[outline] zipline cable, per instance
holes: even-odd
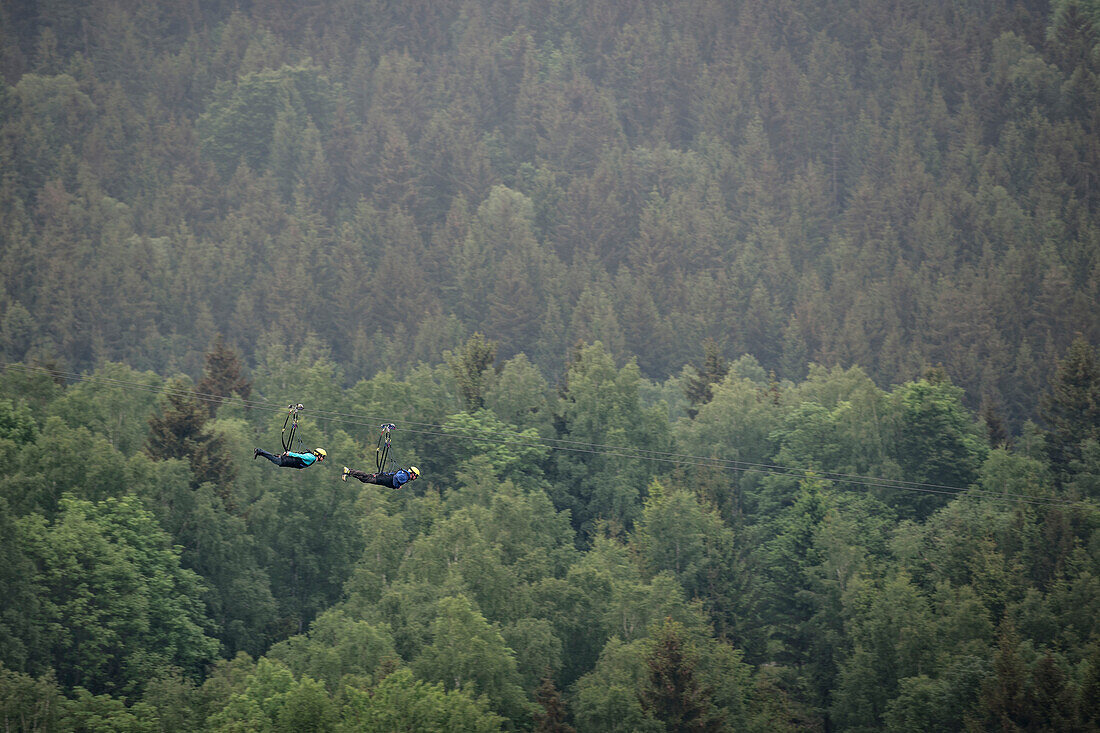
[[[827,472],[816,472],[771,464],[759,464],[683,454],[663,453],[625,447],[574,441],[556,441],[577,446],[592,446],[583,448],[566,445],[551,445],[546,442],[506,440],[482,435],[466,435],[450,431],[446,432],[406,429],[406,432],[447,438],[515,445],[625,458],[655,461],[677,465],[702,465],[745,472],[761,473],[767,475],[798,477],[810,475],[832,482],[872,488],[892,489],[951,495],[969,494],[1003,501],[1016,500],[1024,503],[1048,505],[1074,505],[1074,501],[1047,497],[1038,497],[1006,492],[993,492],[977,489],[966,489],[948,486]],[[25,372],[39,371],[80,381],[103,382],[157,393],[191,397],[213,403],[235,403],[254,408],[280,412],[286,408],[273,403],[199,392],[192,390],[156,387],[133,381],[100,376],[90,376],[41,367],[30,367],[19,364],[8,364]],[[339,423],[374,428],[376,423],[356,421],[350,418],[367,416],[319,410],[320,418]],[[429,423],[411,422],[417,424],[448,430],[445,426]],[[515,436],[514,431],[503,431]],[[601,448],[612,450],[594,450]]]
[[[532,440],[514,431],[490,431],[485,435],[469,435],[449,431],[446,426],[406,420],[407,424],[439,429],[435,430],[402,429],[406,432],[428,436],[522,446],[665,463],[679,466],[698,465],[749,473],[800,478],[811,476],[834,483],[871,488],[889,489],[955,496],[964,494],[1004,501],[1017,501],[1028,504],[1073,506],[1079,503],[1071,500],[965,488],[936,484],[789,467],[776,464],[757,463],[635,448],[563,439],[543,438]],[[171,387],[167,384],[158,387],[135,381],[97,375],[88,375],[31,365],[3,363],[5,367],[29,373],[45,373],[53,377],[119,386],[159,394],[192,398],[211,403],[240,405],[247,408],[282,412],[288,409],[285,405]],[[378,419],[364,415],[323,410],[310,410],[318,419],[349,425],[376,428]],[[524,438],[520,440],[490,437],[494,435],[508,435]]]

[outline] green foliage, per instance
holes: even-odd
[[[34,126],[33,142],[31,148],[22,150],[20,157],[29,168],[24,175],[31,175],[31,182],[41,185],[46,177],[53,173],[54,167],[51,163],[63,145],[82,140],[87,131],[87,122],[96,105],[70,74],[49,75],[25,74],[12,89],[12,95],[24,120]]]
[[[0,596],[0,664],[15,669],[36,668],[40,663],[37,658],[42,651],[43,635],[41,620],[43,588],[36,571],[34,554],[30,544],[36,528],[21,521],[10,511],[8,502],[0,496],[0,587],[4,592]]]
[[[627,460],[620,456],[633,450],[661,451],[670,445],[667,423],[662,419],[660,408],[644,408],[640,399],[640,374],[635,363],[618,370],[605,347],[599,342],[581,349],[567,376],[566,387],[558,408],[559,431],[563,438],[576,443],[615,446],[615,451],[559,453],[557,459],[555,506],[572,511],[575,526],[591,536],[598,520],[604,520],[617,529],[629,528],[637,516],[640,489],[656,469],[645,461]]]
[[[363,553],[346,585],[346,590],[357,602],[368,605],[377,603],[387,583],[396,578],[409,541],[409,534],[404,527],[401,517],[388,514],[382,507],[377,506],[363,513],[361,526],[365,541]],[[375,504],[383,503],[376,498]]]
[[[1053,468],[1064,481],[1075,473],[1073,464],[1082,459],[1082,444],[1086,441],[1100,441],[1100,367],[1093,349],[1084,339],[1079,337],[1071,345],[1064,358],[1060,360],[1048,393],[1043,400],[1043,416],[1048,428],[1046,435],[1046,449]]]
[[[160,726],[159,730],[195,730],[201,727],[204,716],[200,689],[193,680],[181,675],[179,670],[174,669],[161,676],[149,681],[141,701],[153,709]]]
[[[1046,30],[1047,41],[1052,47],[1064,68],[1073,69],[1079,64],[1088,65],[1090,61],[1095,63],[1096,44],[1100,42],[1100,5],[1091,0],[1061,0],[1053,4],[1049,25]]]
[[[51,412],[60,417],[72,428],[84,427],[107,438],[115,448],[128,456],[138,450],[146,440],[148,432],[147,417],[156,403],[157,393],[165,384],[164,380],[152,372],[139,372],[123,364],[109,363],[101,366],[86,380],[72,385],[61,398],[53,401]]]
[[[196,386],[195,391],[205,396],[220,396],[229,397],[235,395],[247,401],[251,394],[251,383],[244,376],[240,356],[225,341],[223,335],[219,333],[205,357],[204,376]],[[217,409],[218,401],[212,401],[209,408],[212,417]]]
[[[577,684],[573,707],[579,731],[659,731],[664,728],[663,724],[649,716],[642,706],[639,694],[645,679],[645,643],[638,641],[627,644],[616,638],[612,638],[603,649],[593,671],[580,680]]]
[[[524,354],[518,354],[503,364],[499,372],[486,391],[484,404],[502,421],[516,426],[519,430],[534,429],[537,435],[545,437],[550,433],[552,420],[552,406],[549,386],[543,376]]]
[[[715,385],[713,399],[701,408],[697,417],[678,431],[678,446],[683,453],[728,461],[761,464],[767,462],[773,454],[771,438],[781,419],[780,411],[774,402],[764,398],[761,386],[748,380],[730,375],[722,383]],[[748,472],[739,479],[743,493],[749,493],[748,501],[739,501],[751,507],[755,500],[753,486],[758,482],[758,475]]]
[[[468,3],[289,3],[52,3],[42,13],[6,7],[0,27],[0,356],[55,370],[9,365],[0,381],[0,705],[25,728],[131,730],[670,729],[704,699],[729,729],[1089,729],[1097,724],[1100,450],[1096,425],[1100,70],[1096,0],[922,4],[918,13],[836,0],[820,4]],[[280,471],[248,456],[277,444],[281,418],[259,406],[304,402],[304,447],[325,447],[334,460],[308,471]],[[378,422],[396,422],[395,456],[426,471],[403,493],[339,480],[339,465],[370,466]],[[198,391],[254,398],[253,409],[161,394],[202,378]],[[677,687],[653,686],[649,662]],[[686,365],[701,342],[704,364]]]
[[[355,495],[324,466],[302,471],[284,469],[263,483],[264,490],[248,510],[247,524],[262,552],[262,567],[267,571],[282,627],[272,634],[278,639],[301,632],[314,617],[338,599],[356,561],[361,557],[365,541],[358,530],[360,517],[355,510]],[[330,443],[329,449],[336,454],[337,448]]]
[[[493,713],[484,697],[475,698],[463,690],[446,690],[442,684],[427,683],[415,677],[409,669],[403,667],[386,676],[370,690],[347,688],[342,713],[343,730],[370,733],[386,733],[390,731],[411,729],[437,731],[463,730],[472,733],[488,733],[504,730],[505,719]]]
[[[483,532],[482,513],[470,510],[460,511],[435,523],[430,532],[422,535],[412,544],[409,558],[402,568],[402,575],[438,587],[453,585],[466,589],[479,606],[493,619],[515,618],[518,611],[516,604],[521,600],[516,594],[519,582],[514,570],[504,564],[500,547],[486,538],[488,525]]]
[[[77,688],[75,699],[68,701],[66,705],[66,715],[61,724],[61,728],[94,733],[107,733],[118,731],[125,733],[153,733],[160,729],[159,721],[151,707],[144,703],[138,703],[130,707],[126,705],[124,700],[104,695],[94,695],[81,688]]]
[[[6,360],[13,362],[24,360],[38,331],[38,326],[33,316],[21,303],[16,302],[6,309],[0,322],[0,355],[4,356]]]
[[[0,440],[12,441],[17,447],[33,442],[37,436],[37,425],[30,413],[29,409],[23,404],[15,405],[9,400],[0,400]]]
[[[254,170],[263,170],[270,162],[280,175],[287,175],[287,170],[278,170],[279,156],[281,146],[288,145],[290,138],[302,132],[309,123],[323,128],[328,126],[333,112],[337,91],[320,69],[314,66],[300,65],[245,74],[230,83],[223,83],[215,89],[213,97],[197,121],[204,150],[225,176],[242,162]],[[289,172],[293,177],[298,169],[294,168]]]
[[[346,612],[331,610],[322,614],[311,624],[308,635],[297,636],[273,646],[267,654],[268,658],[281,661],[298,676],[307,676],[325,683],[330,691],[336,690],[346,675],[366,676],[372,674],[384,664],[395,658],[392,639],[384,626],[376,627],[367,622],[350,619]]]
[[[935,680],[924,675],[901,679],[897,697],[891,700],[884,715],[884,724],[891,730],[915,733],[922,731],[944,732],[958,729],[958,721],[950,719],[946,714],[944,702],[948,695],[948,683],[946,679]]]
[[[983,433],[962,403],[962,391],[948,383],[938,383],[923,380],[898,387],[890,397],[897,427],[893,443],[894,457],[907,479],[932,487],[949,487],[953,489],[965,489],[977,479],[979,469],[988,451]],[[906,516],[924,518],[936,507],[945,503],[939,495],[929,493],[917,499],[914,491],[905,496],[884,497]]]
[[[1,348],[9,359],[49,358],[82,369],[112,358],[197,375],[214,334],[222,333],[249,359],[262,358],[269,336],[300,346],[310,331],[360,376],[434,357],[476,332],[499,344],[501,357],[527,352],[549,375],[563,372],[570,343],[601,340],[620,363],[635,353],[646,377],[666,379],[684,366],[683,344],[714,340],[726,354],[752,353],[767,371],[800,378],[808,364],[858,364],[880,384],[901,384],[927,363],[942,363],[976,403],[1004,404],[1013,430],[1029,416],[1049,367],[1077,331],[1094,340],[1096,160],[1096,2],[1067,0],[1015,14],[1002,2],[960,10],[942,2],[899,24],[865,22],[863,7],[839,1],[812,13],[705,5],[683,13],[606,12],[558,6],[490,17],[483,8],[450,8],[425,20],[414,9],[215,7],[204,10],[65,6],[44,16],[15,13],[3,42],[7,178],[0,193],[4,294]]]
[[[489,625],[482,614],[463,596],[442,598],[437,605],[437,616],[431,628],[432,641],[413,662],[413,669],[421,679],[440,683],[448,690],[468,690],[471,695],[486,695],[495,710],[516,721],[526,718],[530,713],[517,671],[513,651],[506,646],[499,632]]]
[[[46,414],[46,406],[52,403],[63,391],[62,387],[48,372],[37,369],[26,369],[16,364],[13,368],[7,368],[0,372],[0,393],[13,402],[17,399],[31,411],[31,417],[41,424]]]
[[[180,567],[178,549],[172,547],[152,515],[130,496],[96,503],[69,497],[62,499],[59,514],[51,525],[26,521],[44,592],[39,619],[49,656],[54,659],[59,681],[66,686],[80,685],[93,690],[139,691],[147,680],[173,665],[194,674],[217,653],[217,643],[205,634],[208,624],[203,614],[200,580],[195,574]]]
[[[13,453],[9,468],[0,479],[0,491],[18,516],[34,511],[51,518],[56,512],[63,491],[71,491],[84,498],[99,500],[120,495],[126,488],[125,463],[123,456],[108,443],[106,439],[83,428],[71,429],[57,417],[46,419],[36,441]]]
[[[562,665],[562,641],[557,637],[552,623],[544,618],[525,618],[509,624],[501,628],[501,635],[508,647],[515,652],[518,671],[522,680],[521,686],[528,692],[534,691],[548,679],[548,675],[560,672]]]
[[[723,715],[711,708],[711,691],[701,684],[696,676],[696,652],[685,640],[682,631],[677,624],[667,622],[656,634],[652,648],[646,660],[648,671],[648,680],[641,693],[642,705],[649,714],[675,730],[716,731],[723,729]]]
[[[260,659],[254,672],[245,679],[241,690],[232,694],[224,707],[213,714],[207,721],[208,728],[215,731],[266,730],[290,733],[292,731],[336,731],[338,716],[336,708],[320,683],[306,676],[297,679],[287,668],[278,662]]]
[[[851,636],[854,646],[852,655],[840,667],[833,714],[841,725],[857,729],[869,729],[880,725],[890,700],[898,695],[899,679],[930,673],[934,668],[932,623],[926,601],[904,574],[887,580],[881,588],[863,589],[865,596],[856,600],[855,628]]]
[[[1067,729],[1075,717],[1071,690],[1067,689],[1065,675],[1049,653],[1029,664],[1027,649],[1022,647],[1014,629],[1007,623],[1003,628],[993,660],[992,674],[983,683],[980,704],[966,723],[971,731],[983,725],[994,725],[1002,728],[1044,730]]]
[[[58,729],[59,718],[63,715],[65,701],[51,673],[37,679],[29,675],[18,673],[0,665],[0,720],[6,729],[24,731],[31,733],[44,733]]]
[[[1,647],[5,664],[25,674],[55,671],[61,691],[78,701],[58,716],[91,725],[285,729],[387,726],[392,720],[457,718],[476,726],[551,724],[531,699],[547,677],[562,685],[573,717],[551,716],[558,727],[572,721],[580,729],[647,729],[692,712],[703,727],[813,727],[823,714],[837,726],[958,729],[1012,703],[1017,719],[1063,726],[1038,710],[1080,708],[1078,680],[1089,668],[1081,645],[1097,631],[1090,609],[1100,602],[1100,568],[1089,553],[1097,522],[1094,509],[1005,504],[989,497],[1054,497],[1051,474],[1043,462],[1001,447],[974,471],[978,492],[956,497],[922,523],[905,522],[865,489],[817,480],[811,470],[902,472],[895,435],[928,421],[956,429],[958,455],[977,461],[966,440],[980,434],[953,387],[922,380],[883,394],[858,370],[813,370],[804,384],[772,384],[756,362],[739,360],[694,420],[679,423],[685,447],[710,443],[718,456],[742,449],[810,471],[799,485],[791,475],[752,479],[752,502],[714,504],[720,470],[700,466],[648,478],[661,464],[599,453],[575,458],[536,444],[537,430],[503,422],[493,412],[455,413],[444,367],[419,367],[405,381],[385,373],[346,390],[328,382],[336,366],[308,346],[291,362],[274,354],[259,371],[265,385],[309,383],[333,406],[349,400],[372,412],[407,409],[412,402],[445,420],[453,438],[439,448],[408,430],[414,451],[432,450],[432,483],[412,495],[337,480],[330,469],[283,473],[246,460],[233,482],[196,484],[190,461],[136,453],[127,459],[99,436],[114,429],[102,420],[73,428],[53,416],[38,428],[28,408],[14,408],[26,442],[3,441],[13,460],[1,483],[16,515],[5,514]],[[646,408],[636,368],[618,369],[599,345],[581,349],[555,410],[559,435],[601,439],[608,424],[642,442],[641,423],[671,430],[662,402]],[[637,490],[633,526],[596,521],[584,552],[569,514],[554,507],[565,469],[585,467]],[[278,429],[267,417],[233,409],[211,422],[204,406],[175,391],[179,423],[221,435],[226,454],[244,454]],[[996,625],[1006,618],[1054,656],[1027,653],[1023,702],[1005,703],[993,684]],[[317,419],[312,434],[335,455],[370,457],[370,447]],[[78,415],[77,404],[112,405],[89,383],[44,405],[46,413]],[[227,653],[245,649],[260,658],[215,665],[200,688],[190,681],[217,646]],[[652,686],[650,663],[682,683]],[[791,664],[766,676],[763,663]],[[86,583],[68,584],[79,565]],[[123,393],[123,410],[142,410]],[[59,496],[61,486],[89,499]],[[546,395],[536,379],[528,396]],[[497,442],[507,432],[524,444]]]
[[[700,627],[697,617],[685,616],[685,624],[670,618],[654,619],[649,634],[642,639],[627,644],[615,636],[609,639],[592,671],[577,682],[573,706],[579,730],[663,730],[665,725],[684,730],[722,730],[743,727],[749,674],[739,654],[710,636],[706,627]]]
[[[491,370],[496,359],[497,346],[495,342],[489,341],[480,333],[475,333],[457,353],[445,352],[444,357],[450,367],[466,410],[474,413],[483,407],[484,383],[491,378]]]
[[[149,434],[146,441],[146,451],[155,460],[184,459],[189,463],[195,484],[209,482],[215,484],[223,494],[228,494],[228,484],[232,481],[235,469],[227,454],[223,437],[208,430],[206,426],[209,414],[206,407],[183,382],[169,383],[159,413],[149,418]]]
[[[203,577],[207,613],[217,626],[219,640],[231,654],[241,649],[257,655],[263,651],[269,626],[275,619],[277,610],[268,574],[260,565],[262,553],[243,518],[227,511],[225,500],[212,484],[206,483],[195,488],[188,467],[180,461],[153,461],[143,454],[136,454],[128,464],[134,493],[143,498],[157,516],[160,524],[183,549],[180,558],[182,565]]]
[[[513,479],[528,484],[538,484],[543,472],[541,467],[550,451],[539,442],[539,434],[532,428],[521,431],[514,426],[503,423],[491,412],[483,409],[474,413],[464,412],[449,416],[443,426],[445,434],[454,436],[449,451],[433,458],[442,471],[448,463],[456,469],[461,469],[474,457],[487,459],[489,465],[484,481]]]
[[[319,410],[339,411],[342,406],[340,400],[340,385],[343,381],[342,370],[332,359],[330,351],[311,335],[306,338],[299,348],[288,353],[285,346],[273,341],[268,344],[258,359],[253,374],[253,388],[268,401],[280,404],[296,404],[307,400],[306,411],[303,415],[302,422],[307,419],[310,411]],[[284,421],[270,419],[271,434],[277,434],[282,427]],[[307,443],[312,441],[307,435]]]
[[[772,436],[781,446],[777,455],[782,464],[835,472],[894,477],[901,473],[887,447],[890,437],[887,420],[889,412],[887,397],[859,368],[826,370],[815,365],[810,370],[807,380],[793,389],[792,402],[798,401],[798,407],[789,411],[782,427]]]
[[[645,568],[649,573],[671,572],[681,584],[687,596],[697,598],[711,597],[715,590],[714,585],[722,582],[723,568],[727,567],[734,537],[715,511],[704,506],[688,492],[678,488],[666,490],[657,482],[649,487],[649,495],[633,537]]]
[[[689,378],[685,386],[685,394],[693,407],[689,410],[689,416],[693,418],[698,411],[697,406],[708,402],[713,398],[712,385],[723,380],[728,372],[729,368],[725,360],[719,352],[717,344],[713,339],[708,339],[704,344],[704,362],[701,370],[697,369],[695,375]]]

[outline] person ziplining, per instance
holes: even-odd
[[[406,468],[396,468],[396,463],[390,456],[391,441],[390,432],[397,427],[391,423],[381,424],[381,433],[376,445],[376,472],[370,473],[354,469],[344,466],[341,480],[345,481],[350,476],[364,483],[369,483],[383,486],[393,489],[399,489],[405,484],[419,478],[420,472],[416,466],[410,466]],[[387,465],[396,469],[387,471]]]
[[[323,461],[327,456],[327,452],[322,448],[303,450],[301,438],[298,434],[299,415],[304,409],[304,405],[300,403],[289,405],[281,434],[282,453],[277,455],[257,447],[254,451],[254,459],[263,456],[277,466],[299,469],[307,468],[318,462]],[[297,450],[291,450],[297,437]]]

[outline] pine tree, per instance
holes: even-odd
[[[223,499],[228,502],[229,484],[236,474],[222,437],[207,430],[208,413],[202,402],[189,391],[185,391],[186,386],[180,379],[170,383],[159,412],[149,418],[150,431],[145,447],[146,453],[156,460],[183,459],[190,464],[195,487],[206,482],[213,482]]]
[[[536,691],[535,696],[537,702],[544,711],[535,715],[537,733],[575,733],[575,729],[565,721],[566,715],[565,706],[560,694],[548,672],[546,673]]]
[[[1059,667],[1053,655],[1049,652],[1038,661],[1027,693],[1029,730],[1069,730],[1073,728],[1074,708],[1074,694],[1067,684],[1066,675]]]
[[[642,693],[642,705],[650,715],[664,722],[668,731],[717,731],[722,729],[724,722],[721,713],[712,709],[709,700],[712,692],[696,678],[696,659],[692,649],[683,639],[683,627],[678,623],[667,620],[659,632],[654,646],[646,661],[649,670],[648,683]]]
[[[462,347],[454,352],[447,351],[444,355],[452,371],[465,407],[467,411],[473,412],[483,407],[486,371],[492,367],[496,359],[497,347],[496,342],[488,340],[480,333],[475,333]]]
[[[692,407],[688,409],[689,416],[694,417],[697,413],[699,407],[709,402],[712,398],[712,388],[714,384],[722,381],[728,373],[729,368],[725,358],[721,355],[717,343],[711,338],[704,340],[704,363],[702,369],[695,369],[696,375],[690,378],[685,387],[685,393]]]
[[[227,345],[222,334],[218,334],[205,358],[204,376],[195,389],[201,394],[221,397],[227,397],[234,394],[246,400],[251,395],[251,382],[244,377],[242,363],[236,351]],[[210,416],[213,417],[219,404],[224,400],[219,400],[208,402]]]
[[[1027,669],[1018,652],[1019,639],[1011,622],[1005,622],[993,661],[993,675],[986,681],[976,715],[967,719],[967,730],[998,730],[1009,731],[1022,729],[1026,716],[1026,699]]]
[[[510,356],[520,352],[523,344],[533,341],[541,307],[535,285],[532,281],[530,263],[511,252],[504,256],[489,295],[486,322],[490,329],[499,339],[504,348],[504,356]]]
[[[1010,446],[1011,440],[1000,405],[992,399],[983,399],[980,411],[981,417],[986,426],[989,444],[994,447]]]
[[[1095,4],[1073,0],[1062,0],[1052,3],[1051,21],[1046,32],[1046,41],[1052,56],[1069,77],[1078,66],[1088,66],[1100,39],[1100,31],[1095,22],[1100,19],[1100,11],[1096,10]]]
[[[1087,439],[1100,440],[1100,367],[1093,349],[1085,339],[1079,336],[1070,346],[1064,358],[1059,361],[1049,391],[1042,399],[1041,414],[1047,426],[1046,451],[1054,470],[1063,480],[1067,479],[1071,463],[1081,458],[1081,444]]]
[[[781,370],[784,377],[791,380],[800,381],[804,379],[807,373],[808,347],[796,316],[792,314],[783,332],[782,349],[780,358]]]
[[[1093,643],[1091,652],[1086,661],[1086,669],[1078,689],[1076,709],[1078,723],[1083,730],[1095,730],[1100,729],[1100,645]]]

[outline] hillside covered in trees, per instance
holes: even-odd
[[[523,352],[546,374],[560,376],[574,343],[601,340],[620,364],[633,357],[651,380],[675,375],[712,338],[729,359],[748,353],[781,378],[802,380],[808,363],[861,367],[882,386],[914,379],[927,365],[942,365],[973,406],[995,413],[1016,431],[1036,408],[1035,398],[1077,332],[1098,343],[1100,162],[1099,10],[1094,0],[955,2],[550,2],[223,2],[165,3],[7,0],[0,8],[0,210],[3,355],[9,360],[49,360],[80,371],[112,358],[146,370],[198,372],[212,337],[220,331],[251,360],[269,342],[297,348],[314,334],[354,378],[433,361],[478,330],[499,343],[504,358]]]
[[[1100,719],[1100,7],[1096,0],[952,2],[455,0],[448,2],[353,0],[159,3],[2,0],[0,19],[0,717],[4,729],[79,731],[707,730],[812,731],[1098,730]],[[372,469],[378,423],[394,421],[396,458],[424,475],[400,492],[340,479],[340,466]],[[329,461],[299,472],[252,459],[254,447],[276,450],[287,403],[302,401],[305,447],[325,447]]]
[[[557,389],[522,355],[498,361],[492,343],[475,337],[437,365],[422,364],[401,380],[388,371],[341,389],[346,374],[319,346],[307,346],[291,359],[272,347],[246,377],[232,351],[216,342],[198,385],[113,363],[72,382],[38,368],[10,364],[0,379],[0,718],[25,730],[340,730],[868,730],[1095,730],[1100,718],[1100,361],[1083,339],[1073,342],[1043,400],[1050,428],[1030,431],[1012,448],[990,446],[986,430],[941,371],[883,392],[861,369],[812,367],[805,381],[776,383],[752,356],[719,365],[722,375],[693,407],[684,385],[648,382],[633,363],[619,368],[601,342],[578,349]],[[286,411],[256,395],[285,393],[291,385],[312,398],[299,428],[308,447],[323,446],[336,461],[296,472],[251,459],[253,446],[277,447]],[[393,449],[403,465],[418,464],[425,476],[400,491],[340,479],[340,464],[371,468],[379,414],[399,422]]]

